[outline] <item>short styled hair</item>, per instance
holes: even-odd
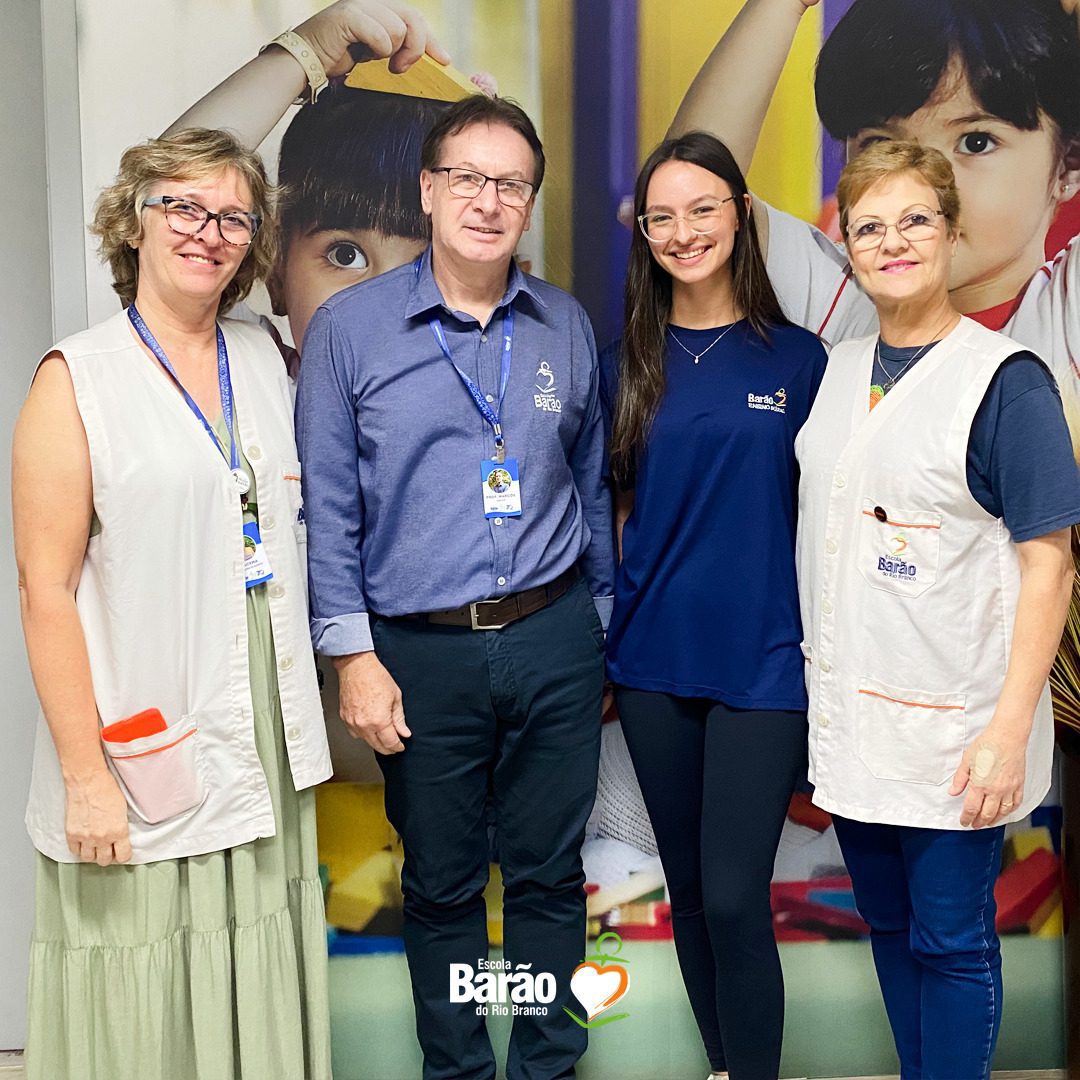
[[[850,209],[868,190],[882,180],[907,172],[914,172],[935,191],[951,233],[955,234],[959,225],[960,203],[953,169],[946,157],[937,150],[912,141],[880,141],[873,144],[848,162],[838,181],[836,193],[840,216],[840,228],[846,239]]]
[[[506,126],[521,135],[529,145],[534,157],[534,173],[531,182],[535,193],[539,191],[545,171],[545,157],[543,147],[532,121],[521,107],[512,99],[476,94],[453,103],[443,116],[428,132],[421,153],[421,169],[430,170],[439,166],[444,141],[475,125]]]
[[[417,179],[421,166],[421,147],[425,136],[450,105],[445,102],[333,85],[316,102],[300,109],[286,130],[280,148],[278,172],[281,223],[286,245],[294,232],[333,229],[369,229],[385,235],[421,241],[430,239],[430,223],[421,206]]]
[[[262,222],[238,271],[223,291],[218,309],[221,314],[246,297],[255,283],[268,277],[276,260],[278,241],[272,203],[274,193],[258,154],[243,147],[232,134],[218,129],[192,128],[130,147],[122,155],[117,177],[98,197],[90,230],[99,240],[99,253],[111,269],[114,287],[125,308],[134,302],[138,290],[139,252],[130,245],[143,237],[142,211],[154,185],[167,180],[199,180],[233,169],[246,181],[252,198],[252,211]]]
[[[943,79],[955,72],[965,74],[975,100],[988,112],[1022,130],[1036,130],[1044,113],[1054,124],[1063,150],[1080,136],[1080,39],[1075,18],[1066,13],[1060,0],[856,0],[820,48],[815,83],[816,106],[823,125],[835,139],[848,139],[864,128],[879,126],[894,117],[907,118],[930,101]]]

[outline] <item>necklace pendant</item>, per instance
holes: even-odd
[[[694,364],[696,365],[698,364],[700,360],[700,356],[695,354],[694,359]]]

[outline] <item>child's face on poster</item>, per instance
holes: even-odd
[[[307,326],[319,306],[342,289],[410,262],[425,249],[427,242],[401,236],[387,235],[372,229],[315,229],[295,230],[286,239],[282,266],[274,284],[275,310],[287,312],[294,345],[300,350]]]
[[[961,201],[960,240],[950,279],[954,300],[965,310],[976,310],[1007,301],[1016,296],[1044,260],[1043,245],[1047,231],[1062,198],[1066,172],[1054,123],[1044,116],[1038,128],[1027,132],[989,113],[975,99],[965,73],[954,68],[945,75],[929,101],[909,117],[895,118],[879,127],[862,129],[848,144],[849,158],[877,139],[909,139],[940,150],[952,164]]]

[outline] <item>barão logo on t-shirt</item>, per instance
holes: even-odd
[[[787,394],[785,388],[781,387],[772,394],[756,395],[748,392],[747,399],[748,409],[761,410],[785,414]]]

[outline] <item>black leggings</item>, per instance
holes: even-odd
[[[806,713],[731,709],[715,701],[616,687],[616,698],[624,732],[654,830],[671,900],[675,944],[685,984],[713,1071],[729,1070],[732,1080],[775,1080],[779,1070],[784,1014],[783,977],[772,927],[769,881],[790,796],[806,762]]]

